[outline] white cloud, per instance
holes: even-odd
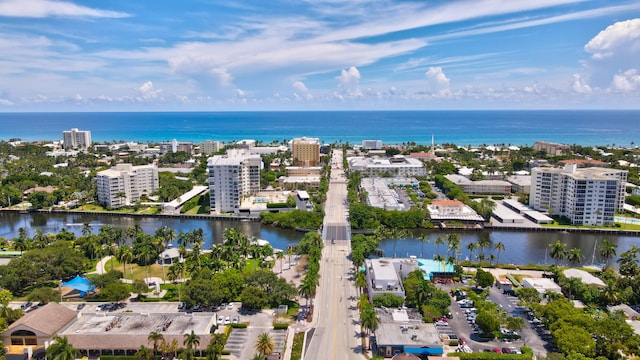
[[[345,94],[349,96],[361,96],[362,94],[360,91],[359,85],[361,77],[359,70],[355,66],[351,66],[348,70],[341,70],[341,75],[337,78],[339,83],[338,85],[341,90]]]
[[[294,93],[293,95],[296,100],[306,99],[307,100],[312,100],[313,96],[309,93],[308,89],[304,83],[300,81],[294,81],[292,85],[297,91],[301,93],[302,94]]]
[[[633,19],[631,20],[617,22],[609,26],[598,34],[585,45],[585,51],[592,54],[594,59],[601,59],[613,56],[621,50],[626,51],[636,51],[640,50],[640,19]]]
[[[0,98],[0,105],[7,106],[8,106],[15,104],[11,101],[7,99]]]
[[[79,17],[102,18],[119,18],[128,17],[131,15],[121,12],[96,9],[78,5],[66,1],[44,0],[2,0],[0,3],[0,16],[11,17],[39,18],[52,17]]]
[[[640,89],[640,76],[636,69],[631,69],[621,73],[614,75],[612,82],[612,89],[623,92],[631,92]]]
[[[158,99],[159,96],[162,91],[161,89],[155,89],[153,84],[151,81],[147,81],[138,88],[141,99],[146,101]]]
[[[425,74],[427,78],[427,90],[431,93],[435,93],[444,95],[448,93],[450,89],[450,79],[446,76],[441,67],[430,67]]]
[[[591,87],[582,79],[581,75],[576,73],[573,76],[574,79],[572,85],[572,89],[577,93],[591,93],[592,91]]]
[[[633,77],[629,78],[624,72],[630,69],[640,69],[640,19],[633,19],[614,23],[601,31],[584,46],[585,51],[592,56],[583,62],[586,74],[592,88],[596,87],[605,90],[610,87],[614,91],[623,91],[627,86],[633,86]]]
[[[300,81],[296,81],[293,83],[293,87],[297,90],[304,93],[308,92],[308,90],[304,83]]]

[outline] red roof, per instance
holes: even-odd
[[[438,206],[461,206],[465,205],[460,201],[456,200],[436,200],[438,201],[433,201],[432,204]]]

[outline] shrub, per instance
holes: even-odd
[[[289,324],[285,323],[275,323],[273,327],[275,331],[276,330],[283,330],[288,329]]]
[[[238,323],[236,324],[229,324],[231,328],[247,328],[248,326],[248,324],[244,323]]]

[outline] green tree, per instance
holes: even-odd
[[[566,244],[562,243],[559,239],[557,241],[549,246],[550,249],[549,253],[550,257],[556,261],[556,265],[566,257]]]
[[[275,348],[275,344],[271,336],[267,332],[259,333],[255,346],[255,348],[258,353],[264,355],[264,356],[269,355],[273,352]]]
[[[121,301],[127,298],[131,295],[128,286],[120,281],[112,282],[101,289],[100,294],[103,299],[107,301],[116,302]]]
[[[635,245],[631,245],[631,249],[622,253],[617,261],[619,265],[619,271],[620,275],[631,278],[637,277],[640,273],[640,268],[638,264],[638,253],[640,252],[640,248],[636,247]]]
[[[152,360],[154,357],[154,352],[150,349],[146,347],[142,344],[139,349],[134,355],[135,359],[138,360]]]
[[[160,342],[164,340],[164,336],[161,333],[154,331],[148,334],[148,341],[152,343],[153,345],[153,352],[156,356],[158,353],[158,347]]]
[[[495,280],[492,274],[479,268],[476,273],[475,277],[476,283],[476,285],[483,288],[492,286]]]
[[[553,337],[561,352],[567,355],[574,353],[578,353],[588,357],[593,357],[595,354],[596,344],[592,337],[592,334],[587,330],[577,326],[563,326],[553,332]]]
[[[48,360],[75,360],[79,353],[68,341],[67,337],[55,336],[51,345],[47,348],[46,352],[46,356]]]
[[[198,347],[200,343],[200,337],[194,333],[193,329],[190,333],[184,334],[184,338],[183,343],[189,350],[193,350],[193,349]]]
[[[476,319],[476,323],[481,330],[485,333],[491,333],[499,329],[500,325],[500,320],[496,316],[489,312],[484,310],[479,310]]]
[[[498,253],[496,261],[496,266],[499,262],[499,258],[500,254],[501,251],[505,251],[505,247],[503,243],[501,242],[497,242],[494,246],[494,248],[497,252]]]
[[[584,258],[580,249],[581,248],[572,248],[566,252],[566,259],[574,266],[578,263],[582,261]]]
[[[260,309],[268,304],[268,297],[266,293],[261,289],[255,286],[248,286],[241,292],[240,299],[242,303],[242,307],[251,310],[256,309]]]
[[[617,245],[607,239],[604,239],[602,243],[598,246],[599,253],[605,263],[609,263],[607,262],[612,258],[616,256],[617,252]]]

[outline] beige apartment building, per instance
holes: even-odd
[[[300,166],[316,166],[320,161],[320,144],[318,138],[309,138],[304,137],[300,138],[296,138],[291,141],[291,151],[293,160],[295,165]]]

